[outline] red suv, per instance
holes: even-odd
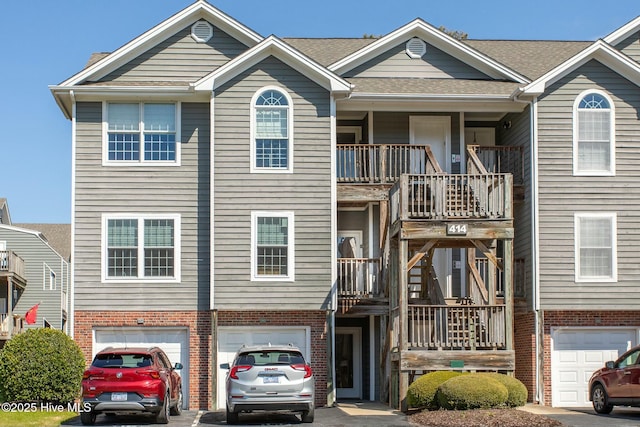
[[[640,346],[633,348],[622,355],[615,361],[607,361],[604,367],[594,372],[591,377],[589,383],[589,398],[592,402],[595,412],[602,414],[607,414],[611,412],[615,405],[634,406],[640,406]]]
[[[119,414],[146,413],[155,415],[156,422],[166,424],[170,415],[181,415],[183,400],[181,379],[176,371],[183,368],[179,362],[172,367],[166,354],[159,347],[145,348],[113,348],[109,347],[99,352],[95,357],[90,367],[83,373],[82,388],[82,398],[83,408],[91,408],[80,413],[82,425],[91,425],[95,423],[97,414],[102,413],[114,415]]]

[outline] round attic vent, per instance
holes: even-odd
[[[195,23],[191,28],[191,35],[195,41],[200,43],[204,43],[208,41],[212,38],[213,34],[213,27],[207,22],[202,20]]]
[[[417,59],[422,57],[426,52],[426,45],[424,41],[418,38],[411,38],[406,44],[406,52],[409,57]]]

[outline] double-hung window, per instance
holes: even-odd
[[[252,212],[252,256],[251,260],[252,280],[263,281],[275,280],[294,281],[294,214],[290,212]]]
[[[575,247],[576,269],[575,276],[576,282],[617,282],[617,262],[616,213],[575,213]]]
[[[615,151],[614,112],[613,103],[605,93],[596,90],[583,93],[575,100],[574,109],[574,175],[599,176],[609,176],[615,174]]]
[[[180,217],[176,215],[111,215],[103,217],[104,262],[103,279],[107,281],[114,280],[127,281],[132,280],[179,281],[180,269],[180,248],[179,244],[180,226]]]
[[[290,172],[292,168],[291,162],[292,152],[292,101],[285,92],[277,88],[265,88],[255,94],[252,103],[253,107],[252,128],[252,172]]]
[[[178,128],[177,123],[177,108],[175,103],[106,103],[106,140],[104,156],[105,160],[104,164],[167,164],[176,165],[179,160],[179,145],[177,141]]]

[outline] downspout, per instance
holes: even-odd
[[[337,294],[337,186],[336,165],[337,135],[336,137],[337,124],[336,120],[337,114],[336,101],[334,95],[330,93],[330,154],[331,162],[330,174],[331,185],[330,192],[331,214],[330,218],[331,236],[331,293],[328,324],[329,323],[328,339],[330,340],[328,351],[329,351],[329,361],[328,372],[331,385],[328,391],[327,404],[330,407],[336,404],[337,396],[335,362],[335,314],[338,305]]]
[[[71,121],[72,127],[71,131],[72,135],[71,166],[72,164],[71,189],[71,254],[70,267],[69,300],[69,309],[68,318],[69,336],[74,339],[75,325],[75,241],[76,231],[75,233],[76,223],[75,207],[76,195],[76,157],[77,143],[76,139],[77,111],[75,95],[73,90],[69,90],[69,94],[72,104]]]
[[[539,284],[539,268],[540,264],[539,253],[540,244],[539,239],[539,209],[538,205],[539,193],[538,170],[538,99],[536,96],[531,103],[531,119],[532,141],[532,149],[531,153],[532,163],[531,171],[532,193],[532,259],[533,264],[532,269],[532,295],[534,315],[535,351],[535,382],[536,400],[538,403],[543,402],[544,396],[544,386],[543,381],[540,381],[540,377],[543,372],[543,361],[540,356],[543,344],[541,337],[541,322]]]

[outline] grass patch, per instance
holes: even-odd
[[[78,416],[77,412],[61,411],[62,412],[54,411],[16,412],[10,412],[0,411],[0,427],[14,427],[18,426],[25,427],[58,427],[62,423],[70,420]]]

